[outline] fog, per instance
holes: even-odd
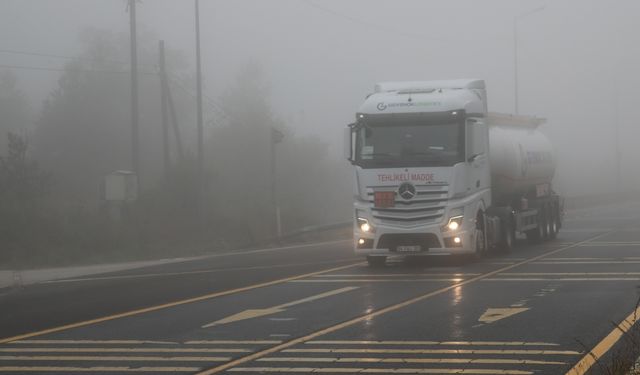
[[[278,157],[279,201],[291,203],[282,207],[285,233],[307,226],[350,220],[351,178],[348,164],[342,160],[342,130],[377,81],[477,78],[486,79],[490,111],[514,113],[514,21],[517,17],[519,112],[548,119],[543,128],[555,147],[559,161],[554,184],[566,197],[638,190],[640,151],[634,142],[640,135],[635,118],[640,58],[635,21],[640,5],[638,1],[568,0],[547,1],[531,0],[403,0],[382,2],[370,0],[200,0],[207,156],[213,220],[237,235],[255,240],[268,237],[271,229],[260,224],[270,220],[268,150],[250,142],[269,136],[256,129],[233,133],[234,124],[263,122],[286,133]],[[101,58],[118,61],[100,68],[127,72],[129,19],[125,0],[0,0],[0,73],[10,76],[26,107],[20,120],[0,121],[3,144],[8,130],[27,136],[34,160],[56,181],[51,189],[59,198],[54,206],[69,206],[70,197],[82,197],[82,207],[99,205],[97,186],[102,175],[116,169],[130,169],[129,140],[128,74],[113,74],[96,85],[114,85],[104,101],[119,97],[103,115],[109,115],[118,131],[108,136],[122,148],[107,146],[101,152],[116,152],[118,157],[107,157],[77,174],[84,166],[67,167],[83,155],[70,153],[64,168],[51,162],[66,142],[52,143],[48,154],[39,151],[38,135],[48,123],[45,102],[52,102],[52,93],[60,89],[62,75],[74,58],[92,56],[92,43],[100,39],[113,49]],[[193,0],[146,0],[137,4],[140,71],[156,72],[158,40],[166,40],[170,72],[181,86],[173,86],[186,147],[195,153],[195,44]],[[157,76],[141,75],[142,190],[155,191],[163,184],[159,94]],[[237,184],[254,186],[242,192],[244,203],[219,198],[234,194]],[[621,180],[616,177],[616,148],[620,154]],[[170,189],[174,194],[190,195],[188,187]],[[76,133],[65,134],[71,147]],[[98,68],[85,62],[83,69]],[[147,229],[166,228],[167,223]]]

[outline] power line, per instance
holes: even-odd
[[[48,71],[65,72],[69,71],[72,72],[91,73],[120,74],[130,74],[130,71],[103,70],[91,69],[83,69],[67,67],[65,68],[38,67],[34,66],[12,65],[5,64],[0,64],[0,68],[14,69],[27,70]],[[140,74],[149,75],[157,75],[157,73],[149,72],[140,72]]]

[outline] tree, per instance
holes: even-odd
[[[131,170],[130,77],[127,64],[129,52],[128,39],[124,35],[96,29],[84,30],[81,38],[83,52],[78,58],[67,65],[55,88],[45,102],[37,126],[34,145],[38,158],[56,178],[56,195],[63,200],[92,205],[99,201],[99,189],[103,176],[116,170]],[[147,189],[156,181],[162,169],[159,79],[153,66],[157,59],[156,43],[151,36],[142,35],[140,39],[140,150],[142,158],[142,177]],[[175,51],[168,50],[168,67],[177,67]]]
[[[7,149],[7,145],[5,141],[9,132],[21,133],[27,130],[29,119],[29,105],[22,91],[17,88],[17,80],[15,76],[10,70],[0,72],[0,114],[2,114],[0,117],[0,153],[4,153]]]
[[[277,165],[276,179],[279,205],[282,209],[282,218],[285,231],[291,231],[311,224],[325,224],[331,221],[347,220],[351,207],[351,179],[345,173],[344,162],[339,162],[328,154],[328,145],[315,137],[300,137],[279,118],[269,102],[270,87],[260,66],[255,62],[247,65],[238,75],[235,85],[229,89],[221,99],[222,109],[228,120],[225,125],[216,129],[212,134],[207,147],[211,171],[210,198],[214,200],[214,211],[218,216],[229,219],[238,225],[244,225],[250,240],[263,239],[273,235],[274,209],[271,200],[271,181],[270,154],[272,143],[272,129],[277,129],[285,135],[281,142],[276,145]]]
[[[10,252],[15,250],[14,243],[24,243],[25,239],[37,235],[37,223],[43,209],[44,202],[50,187],[50,180],[48,175],[40,169],[39,165],[28,157],[28,144],[25,139],[13,133],[8,133],[8,147],[6,156],[0,156],[0,247]],[[13,258],[15,254],[6,254],[6,252],[0,252],[0,258]]]

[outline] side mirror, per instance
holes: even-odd
[[[484,154],[487,152],[488,144],[488,127],[484,122],[476,121],[468,121],[466,125],[467,150],[467,161],[471,163],[476,160],[479,156]]]
[[[354,131],[353,130],[355,124],[349,124],[347,128],[344,131],[344,143],[343,152],[344,156],[348,161],[353,163],[354,160],[353,155],[353,144],[354,140],[353,135]]]

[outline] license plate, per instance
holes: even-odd
[[[391,191],[391,192],[387,191],[385,192],[374,192],[374,203],[375,207],[381,208],[385,208],[394,207],[395,203],[395,192]]]
[[[397,246],[397,252],[420,252],[421,250],[421,246],[417,245],[412,245],[410,246],[404,245],[402,246]]]

